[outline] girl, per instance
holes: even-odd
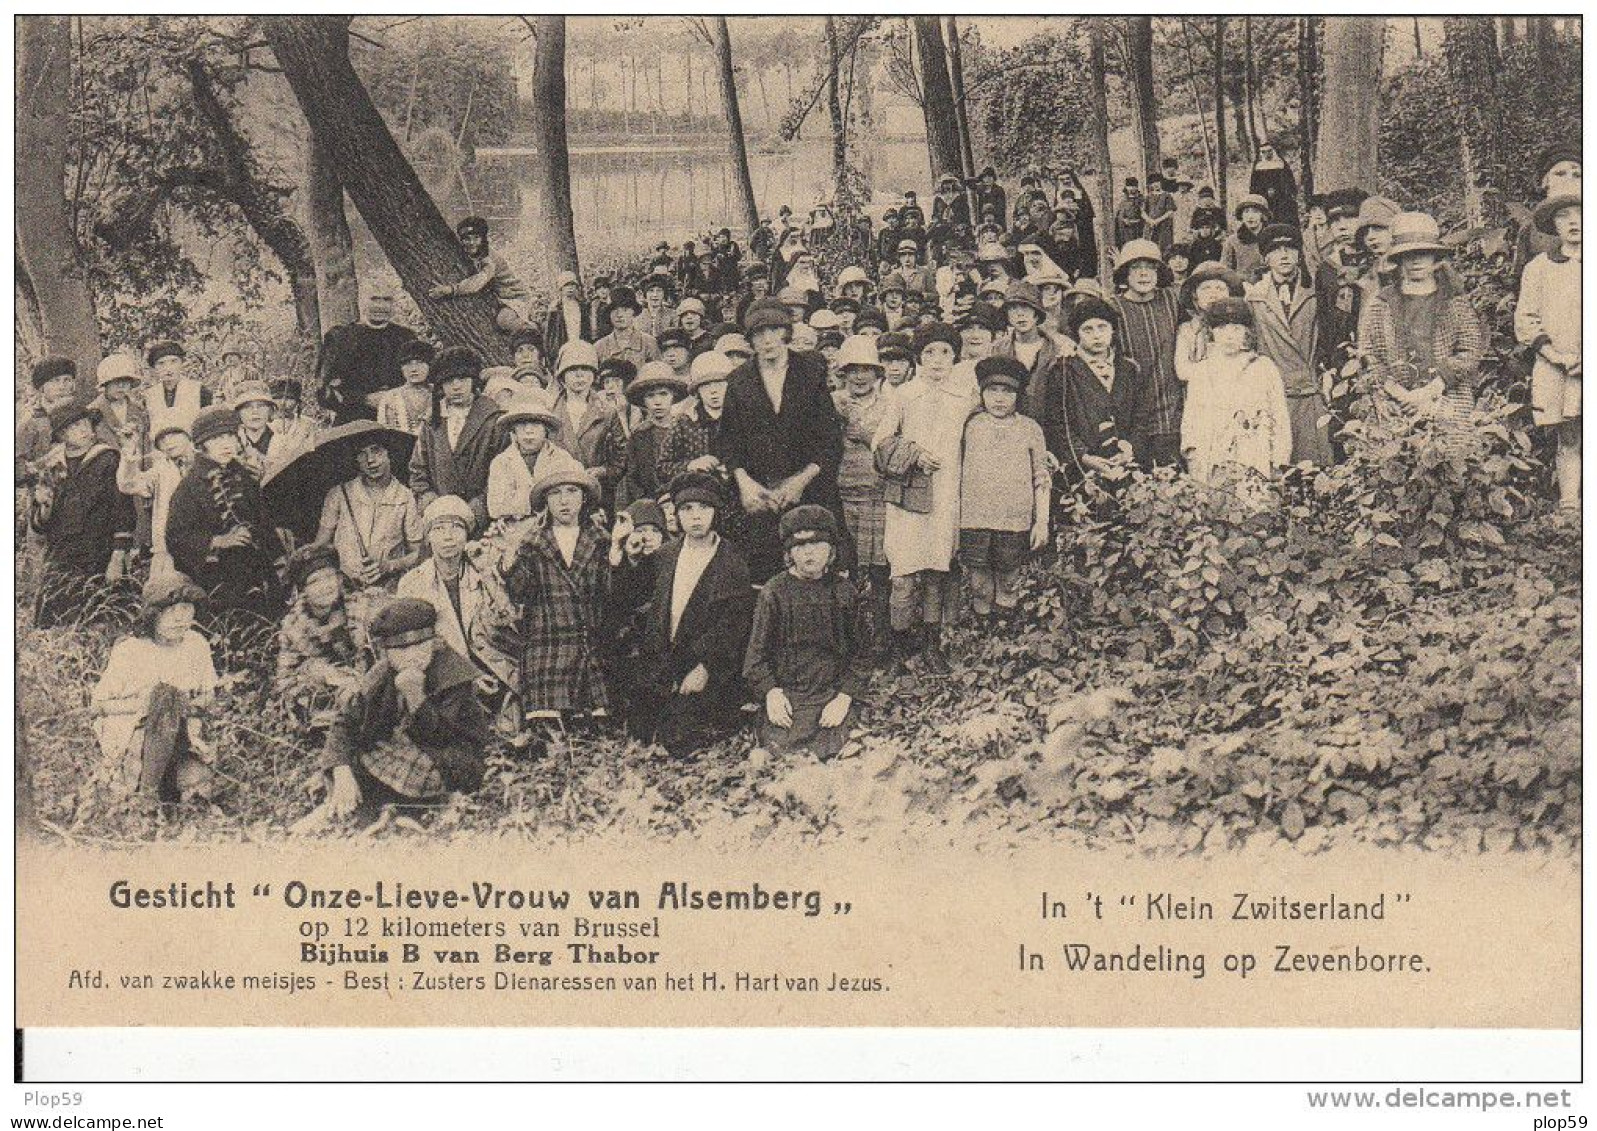
[[[1181,307],[1186,317],[1177,332],[1174,363],[1177,376],[1184,385],[1189,384],[1193,369],[1208,353],[1209,333],[1203,318],[1203,313],[1217,302],[1228,297],[1243,298],[1245,285],[1241,277],[1218,262],[1201,263],[1180,289]]]
[[[1208,354],[1191,368],[1182,426],[1182,444],[1189,472],[1197,479],[1218,486],[1232,486],[1241,494],[1244,489],[1260,503],[1263,485],[1257,477],[1238,473],[1245,469],[1267,478],[1289,463],[1292,453],[1292,429],[1282,376],[1274,361],[1249,347],[1254,318],[1251,302],[1228,296],[1209,305],[1203,316],[1211,341]]]
[[[952,670],[942,650],[942,628],[955,594],[950,571],[959,536],[960,456],[964,425],[979,401],[975,386],[955,373],[961,341],[957,332],[945,323],[931,323],[915,331],[917,361],[916,378],[898,391],[872,440],[878,468],[888,480],[883,542],[892,575],[891,618],[901,657],[921,649],[928,673],[946,677]]]
[[[538,480],[531,489],[532,530],[518,548],[504,578],[509,599],[521,609],[522,662],[521,693],[526,718],[552,720],[574,715],[607,716],[609,700],[601,662],[609,577],[606,553],[609,536],[592,516],[601,496],[595,477],[577,466],[558,466]]]
[[[556,382],[560,389],[551,409],[558,421],[557,442],[583,466],[599,485],[605,495],[612,493],[623,469],[618,462],[607,463],[600,453],[607,435],[615,424],[618,410],[609,397],[594,389],[599,367],[599,358],[594,346],[580,340],[569,342],[562,350],[557,367]]]
[[[1146,431],[1146,461],[1156,466],[1174,465],[1179,459],[1182,388],[1176,374],[1174,362],[1179,313],[1177,292],[1172,285],[1173,277],[1157,245],[1144,239],[1123,246],[1116,255],[1114,281],[1123,291],[1113,304],[1119,316],[1120,348],[1140,369],[1151,389],[1151,417],[1143,424]]]
[[[1581,293],[1582,242],[1581,237],[1581,200],[1577,195],[1552,196],[1535,210],[1534,226],[1543,234],[1553,233],[1560,247],[1536,256],[1524,269],[1515,316],[1516,337],[1535,350],[1531,386],[1531,405],[1535,424],[1552,429],[1557,439],[1555,470],[1561,512],[1578,517],[1580,503],[1582,354]]]
[[[1018,603],[1017,583],[1020,569],[1029,555],[1042,549],[1048,538],[1051,475],[1042,428],[1035,419],[1015,412],[1028,381],[1026,364],[1013,357],[994,357],[977,362],[976,375],[981,391],[982,409],[966,424],[961,481],[960,559],[971,583],[973,613],[984,619],[997,610],[1007,615]]]
[[[861,335],[846,340],[837,357],[845,387],[833,396],[844,425],[843,454],[838,476],[844,519],[856,548],[856,560],[869,582],[874,635],[879,649],[890,648],[890,574],[883,542],[886,509],[885,484],[875,465],[871,443],[886,411],[886,396],[881,389],[884,368],[873,341]]]
[[[302,723],[313,729],[324,729],[332,723],[334,711],[341,698],[354,690],[373,659],[362,616],[356,614],[346,596],[337,551],[330,546],[313,544],[298,549],[289,557],[286,580],[295,595],[281,627],[274,691],[288,703]]]
[[[433,410],[434,392],[430,379],[434,350],[427,342],[414,340],[404,345],[399,354],[400,371],[404,382],[401,386],[381,392],[376,401],[377,420],[381,424],[419,437]]]
[[[211,798],[217,785],[209,765],[215,751],[204,735],[203,720],[219,683],[207,639],[194,630],[195,607],[205,595],[183,577],[153,578],[144,588],[142,609],[133,634],[118,641],[111,649],[107,664],[91,696],[95,732],[100,744],[101,762],[94,774],[94,783],[114,806],[141,798],[155,803]]]
[[[782,515],[781,531],[788,568],[765,585],[758,600],[743,671],[746,682],[763,699],[765,719],[761,726],[761,744],[771,751],[812,750],[822,761],[838,756],[859,716],[857,702],[866,689],[869,676],[867,635],[853,586],[833,570],[838,533],[835,516],[823,506],[802,505]]]
[[[671,427],[674,407],[688,395],[688,385],[665,361],[646,363],[626,391],[627,400],[642,411],[642,420],[630,433],[626,441],[625,472],[616,494],[616,505],[621,508],[637,499],[656,499],[664,490],[658,475],[659,456],[663,441]]]
[[[577,465],[575,459],[557,444],[560,422],[539,397],[523,394],[509,405],[500,419],[500,425],[510,438],[510,444],[490,463],[487,492],[487,508],[490,519],[529,517],[531,512],[530,493],[534,481],[557,465]]]

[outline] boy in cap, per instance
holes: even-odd
[[[422,532],[430,553],[400,579],[396,596],[430,601],[437,613],[437,634],[450,649],[471,662],[477,673],[476,684],[480,700],[495,714],[501,732],[515,735],[520,728],[518,661],[512,643],[515,615],[497,569],[468,552],[468,538],[475,517],[468,503],[452,495],[433,500],[422,514]]]
[[[32,528],[44,538],[44,561],[36,619],[37,627],[48,628],[81,613],[105,612],[91,604],[91,598],[104,587],[113,559],[132,545],[136,516],[132,500],[117,489],[118,450],[97,438],[98,411],[79,400],[55,408],[50,415],[54,447],[43,462],[33,495],[30,518]]]
[[[610,702],[603,668],[609,568],[607,558],[608,532],[597,520],[601,487],[591,474],[579,467],[564,465],[552,469],[536,482],[530,492],[534,521],[504,574],[508,599],[521,610],[521,704],[528,720],[607,716]]]
[[[599,362],[619,356],[640,367],[646,362],[661,359],[658,342],[635,323],[641,309],[633,289],[626,287],[615,287],[612,293],[609,315],[612,328],[610,333],[599,339],[594,345]]]
[[[957,364],[961,343],[957,330],[943,323],[931,323],[915,331],[916,375],[893,396],[872,441],[878,468],[887,480],[883,546],[892,574],[891,618],[902,658],[921,649],[927,671],[934,676],[947,676],[952,670],[942,650],[942,629],[956,595],[951,568],[959,537],[960,455],[964,424],[979,402],[979,392]]]
[[[625,463],[626,471],[617,488],[616,505],[622,508],[637,499],[657,499],[663,492],[665,485],[659,479],[659,455],[662,444],[672,424],[673,408],[688,395],[688,384],[672,370],[665,361],[647,363],[626,391],[627,399],[643,413],[643,419],[630,433],[626,446]]]
[[[1179,462],[1182,388],[1175,371],[1174,359],[1179,317],[1178,294],[1158,246],[1147,240],[1136,240],[1122,247],[1116,255],[1114,281],[1123,291],[1113,304],[1118,314],[1124,353],[1137,365],[1151,386],[1153,417],[1144,423],[1147,447],[1141,455],[1153,466],[1174,466]]]
[[[835,515],[824,507],[805,505],[783,514],[780,529],[787,568],[761,588],[743,669],[744,680],[764,704],[760,743],[770,751],[810,751],[823,761],[836,757],[848,739],[869,681],[869,631],[853,585],[835,571],[839,533]]]
[[[1006,615],[1017,607],[1019,571],[1029,556],[1046,546],[1049,530],[1051,471],[1044,434],[1037,420],[1015,411],[1029,379],[1025,364],[1012,357],[991,357],[977,362],[975,369],[983,407],[966,423],[962,458],[959,551],[960,562],[970,582],[973,614],[984,620],[996,610]]]
[[[380,656],[336,714],[317,768],[327,773],[327,798],[313,820],[356,818],[366,824],[376,819],[387,805],[429,805],[444,802],[452,792],[473,793],[482,783],[483,752],[491,737],[489,722],[474,690],[476,672],[471,664],[440,640],[436,631],[437,610],[426,600],[396,597],[375,616],[370,627],[372,641]]]
[[[483,365],[481,357],[471,347],[451,347],[440,352],[431,368],[430,379],[438,391],[433,411],[419,438],[410,465],[410,486],[419,506],[425,507],[441,495],[453,495],[469,501],[481,525],[487,525],[486,495],[488,475],[493,460],[504,444],[498,422],[503,410],[493,399],[479,393]]]
[[[1259,351],[1276,364],[1283,381],[1293,424],[1292,465],[1306,462],[1322,466],[1335,462],[1327,425],[1320,423],[1330,412],[1321,387],[1318,301],[1313,289],[1302,283],[1302,238],[1296,228],[1274,223],[1261,231],[1258,246],[1265,263],[1265,274],[1247,290],[1247,298],[1253,309],[1255,334]]]
[[[504,257],[490,250],[488,224],[485,218],[473,216],[460,221],[456,229],[460,244],[477,269],[472,274],[454,283],[435,285],[429,289],[429,296],[434,299],[454,298],[486,292],[498,306],[495,316],[495,325],[504,333],[510,334],[530,326],[532,293],[525,283],[512,271]]]
[[[263,506],[258,479],[240,462],[239,416],[229,408],[214,407],[203,410],[195,420],[192,435],[199,454],[173,493],[165,537],[177,571],[190,578],[206,592],[211,611],[221,614],[238,612],[275,621],[280,605],[276,563],[284,551],[275,529]]]
[[[434,389],[430,379],[435,352],[429,343],[418,339],[404,344],[399,353],[400,371],[403,383],[399,387],[380,392],[375,403],[377,421],[383,425],[419,437],[433,411]]]
[[[717,530],[719,518],[729,505],[720,478],[706,471],[687,471],[671,481],[669,489],[683,536],[660,551],[654,562],[654,585],[640,644],[640,671],[629,721],[635,735],[658,742],[674,754],[683,755],[716,741],[736,726],[744,694],[740,679],[753,605],[753,591],[747,563],[737,548]]]
[[[300,547],[288,556],[284,579],[293,597],[281,626],[273,692],[287,704],[302,724],[320,732],[330,725],[339,701],[357,688],[372,659],[365,623],[365,602],[351,602],[346,593],[336,549],[328,545],[312,544]],[[354,615],[358,603],[363,615]]]
[[[1534,352],[1531,380],[1531,406],[1535,424],[1552,430],[1557,442],[1554,464],[1560,509],[1566,515],[1579,515],[1581,463],[1582,322],[1581,317],[1582,279],[1581,197],[1567,194],[1548,198],[1537,208],[1532,221],[1539,232],[1557,237],[1559,247],[1538,255],[1524,268],[1515,313],[1515,337]]]

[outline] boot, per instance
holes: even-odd
[[[927,626],[925,630],[925,646],[922,653],[923,664],[927,674],[934,677],[946,677],[952,674],[952,667],[942,649],[942,631],[940,626]]]

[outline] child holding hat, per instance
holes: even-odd
[[[833,512],[816,505],[801,505],[785,513],[779,523],[787,568],[763,586],[757,603],[743,671],[744,678],[764,704],[760,743],[772,751],[811,750],[824,761],[838,756],[858,716],[858,700],[865,692],[869,677],[869,634],[853,586],[834,571],[839,530]]]
[[[1044,435],[1038,421],[1015,410],[1028,382],[1027,366],[1014,357],[992,357],[977,362],[976,371],[983,408],[966,423],[961,480],[959,557],[971,584],[972,610],[978,618],[1014,611],[1018,600],[1017,583],[1021,565],[1048,542],[1051,474]]]

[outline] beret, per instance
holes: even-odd
[[[394,648],[420,643],[434,637],[436,633],[437,610],[431,602],[420,598],[397,598],[386,603],[369,622],[369,633],[374,643],[382,647]]]
[[[719,509],[725,506],[725,495],[720,479],[709,472],[689,470],[676,475],[669,484],[668,493],[678,507],[688,502],[699,502]]]
[[[978,301],[973,301],[957,321],[960,326],[973,325],[985,328],[995,335],[1001,332],[1008,326],[1003,312],[992,304]]]
[[[400,349],[398,360],[401,365],[413,361],[423,361],[430,365],[435,361],[436,351],[432,345],[423,339],[414,339],[405,343]]]
[[[876,343],[879,358],[884,361],[894,358],[905,360],[913,360],[909,335],[899,332],[887,332],[879,336]]]
[[[1114,308],[1107,302],[1102,299],[1089,295],[1079,299],[1071,309],[1067,317],[1067,323],[1071,337],[1077,337],[1082,326],[1089,320],[1102,320],[1108,322],[1119,334],[1119,322]]]
[[[56,439],[72,424],[80,420],[88,419],[97,424],[101,418],[100,410],[87,403],[80,401],[74,401],[68,404],[59,406],[49,412],[49,418],[52,438]]]
[[[815,504],[804,504],[793,508],[782,515],[779,524],[780,537],[784,548],[821,542],[835,545],[838,540],[837,518],[829,508]]]
[[[913,340],[913,356],[918,359],[929,345],[940,341],[950,345],[957,361],[962,347],[962,339],[954,327],[942,322],[932,322],[916,327]]]
[[[202,445],[209,439],[222,435],[236,432],[242,424],[234,409],[218,406],[213,406],[201,410],[195,417],[191,430],[191,436],[196,446]]]
[[[598,371],[598,378],[601,383],[614,379],[619,379],[623,386],[629,385],[637,375],[639,368],[631,361],[622,357],[614,357],[606,360],[600,364]]]
[[[519,348],[524,345],[532,346],[542,353],[544,349],[543,335],[535,328],[527,327],[515,333],[510,340],[510,347],[512,354]]]
[[[472,216],[461,220],[456,227],[457,234],[475,233],[485,237],[488,233],[488,221],[480,216]]]
[[[59,356],[50,356],[42,359],[34,365],[32,376],[32,383],[37,388],[58,377],[65,376],[76,378],[78,369],[74,360]]]
[[[1537,182],[1544,180],[1550,171],[1558,164],[1565,161],[1583,163],[1582,152],[1578,146],[1566,144],[1555,144],[1542,152],[1537,163]]]
[[[433,362],[430,376],[433,382],[440,383],[464,377],[474,381],[480,378],[483,370],[483,359],[474,348],[464,346],[454,346],[439,352]]]
[[[640,311],[640,305],[635,292],[632,288],[623,285],[614,287],[611,292],[610,301],[611,310],[620,309],[629,309],[635,312]]]
[[[1250,303],[1246,299],[1229,296],[1214,303],[1203,312],[1204,323],[1212,329],[1224,325],[1232,324],[1250,327],[1255,326],[1255,316]]]
[[[851,312],[857,314],[860,309],[860,302],[848,296],[840,296],[832,299],[829,305],[832,311],[839,314]]]
[[[873,306],[863,306],[856,316],[853,328],[857,331],[873,326],[884,333],[887,329],[887,321],[884,312]]]
[[[1024,390],[1028,382],[1030,374],[1026,366],[1016,358],[998,356],[981,359],[976,366],[976,375],[978,383],[984,389],[990,384],[1006,384],[1018,391]]]
[[[631,518],[634,528],[645,526],[654,526],[664,533],[667,528],[665,513],[659,503],[652,499],[641,498],[631,503],[624,511]]]
[[[792,315],[780,301],[763,299],[752,305],[745,316],[745,328],[750,335],[761,329],[772,328],[792,328]]]
[[[166,340],[160,340],[151,344],[148,348],[146,356],[146,364],[152,367],[164,358],[169,356],[182,358],[186,356],[185,352],[180,344],[174,341]]]
[[[672,346],[687,348],[689,344],[689,339],[687,333],[679,327],[667,327],[658,334],[656,339],[658,347],[663,350]]]
[[[337,571],[341,565],[337,550],[330,545],[312,543],[298,548],[289,556],[285,568],[285,580],[292,590],[299,590],[313,574],[325,568]]]

